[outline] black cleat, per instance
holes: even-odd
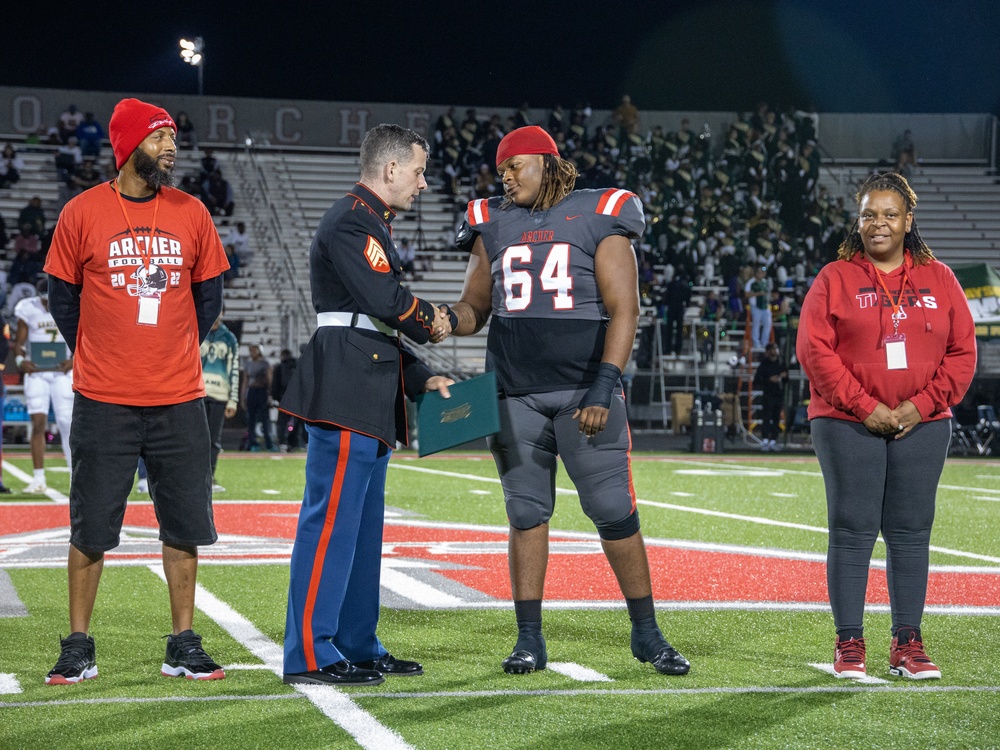
[[[380,672],[384,675],[403,676],[415,676],[423,674],[422,665],[417,662],[397,659],[391,654],[387,653],[377,659],[353,662],[354,666],[362,669]]]
[[[524,674],[544,670],[547,664],[547,652],[544,638],[541,633],[540,629],[521,629],[513,651],[502,663],[504,671],[508,674]]]
[[[378,685],[384,682],[384,678],[381,672],[357,667],[346,660],[342,660],[333,664],[311,671],[300,673],[287,673],[283,675],[283,684],[292,684],[331,685],[335,686],[364,685],[371,686]]]
[[[4,485],[1,481],[0,483],[0,494],[12,494],[13,490]]]
[[[675,649],[666,641],[658,627],[654,632],[639,634],[634,628],[631,637],[631,649],[633,656],[642,663],[651,663],[658,673],[669,675],[684,675],[690,671],[690,663]]]

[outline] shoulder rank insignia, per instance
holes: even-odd
[[[386,273],[390,271],[391,267],[384,249],[380,243],[373,237],[369,235],[366,247],[364,251],[366,259],[373,270],[380,273]]]

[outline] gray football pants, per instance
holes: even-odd
[[[874,436],[862,424],[833,418],[818,418],[811,421],[811,432],[824,479],[828,510],[829,541],[827,561],[829,596],[837,632],[862,629],[869,565],[873,548],[880,530],[887,547],[887,580],[894,633],[899,626],[920,627],[926,596],[929,562],[929,547],[937,487],[950,442],[951,426],[948,419],[920,423],[904,438],[897,440]]]
[[[613,395],[606,428],[596,436],[589,438],[580,433],[578,422],[571,418],[585,393],[586,389],[508,396],[500,401],[500,432],[488,440],[504,490],[508,520],[514,528],[527,530],[548,522],[554,510],[557,457],[561,458],[567,473],[575,485],[583,511],[594,523],[603,539],[620,539],[633,535],[638,529],[629,453],[631,444],[623,396],[620,389]]]

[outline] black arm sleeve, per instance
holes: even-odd
[[[191,288],[197,317],[199,334],[199,343],[204,341],[222,310],[223,296],[223,276],[219,276],[200,282],[192,283]]]
[[[72,284],[50,274],[49,279],[49,310],[70,351],[75,352],[80,313],[80,300],[82,289],[82,284]]]

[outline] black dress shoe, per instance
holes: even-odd
[[[311,671],[299,673],[287,673],[282,676],[284,684],[340,685],[365,685],[374,686],[384,682],[384,676],[378,671],[359,667],[345,660],[342,660],[333,664]]]
[[[355,666],[368,670],[373,670],[387,675],[400,676],[414,676],[423,674],[422,665],[414,661],[400,660],[388,653],[375,660],[369,660],[354,662]]]

